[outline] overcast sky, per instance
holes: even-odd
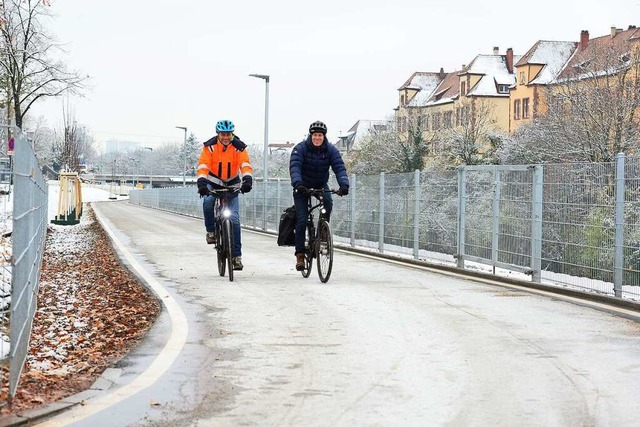
[[[392,115],[398,103],[398,89],[414,71],[455,71],[479,54],[490,54],[496,45],[502,54],[510,46],[516,55],[523,55],[538,39],[578,41],[581,29],[589,30],[591,37],[609,34],[611,25],[626,29],[630,25],[640,25],[640,0],[539,0],[533,3],[502,0],[442,2],[436,5],[424,0],[326,0],[322,2],[237,0],[218,1],[116,0],[103,1],[53,0],[52,7],[55,17],[48,26],[68,52],[66,60],[70,67],[90,76],[92,88],[83,99],[69,99],[79,123],[88,127],[98,143],[111,139],[136,141],[151,145],[182,141],[183,132],[174,126],[187,126],[201,141],[213,135],[215,122],[223,118],[235,121],[237,134],[248,143],[262,144],[264,139],[265,81],[247,76],[251,73],[269,74],[269,142],[301,141],[311,121],[322,120],[327,124],[331,141],[360,119],[383,119]],[[62,99],[35,106],[32,116],[44,115],[51,126],[61,123]]]

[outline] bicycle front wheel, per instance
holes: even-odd
[[[226,261],[228,272],[229,281],[233,281],[234,276],[233,263],[233,256],[232,258],[233,248],[232,226],[230,220],[227,219],[223,221],[222,234],[224,251],[226,254]]]
[[[319,277],[321,282],[325,283],[328,281],[331,274],[333,261],[333,247],[331,230],[329,223],[325,220],[321,220],[318,225],[317,258],[317,268]]]
[[[220,276],[224,276],[226,271],[226,253],[223,241],[222,227],[218,225],[217,230],[217,239],[216,243],[217,261],[219,273]]]

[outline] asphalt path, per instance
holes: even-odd
[[[541,295],[516,288],[488,284],[337,250],[330,282],[322,285],[315,272],[306,280],[294,268],[293,248],[276,246],[275,237],[243,231],[243,271],[236,272],[233,284],[218,275],[214,249],[206,244],[202,220],[136,206],[120,201],[93,203],[98,216],[112,234],[122,258],[152,288],[165,305],[161,317],[143,343],[113,369],[112,387],[41,425],[108,426],[219,426],[254,425],[267,426],[440,425],[455,426],[478,425],[534,426],[637,425],[637,398],[640,394],[640,326],[634,313],[605,309],[561,296]]]

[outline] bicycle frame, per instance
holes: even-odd
[[[305,245],[305,266],[301,273],[305,278],[309,277],[311,270],[314,257],[317,262],[317,270],[321,282],[326,283],[329,279],[331,273],[333,261],[333,247],[331,231],[329,224],[325,217],[326,211],[324,205],[324,191],[330,191],[337,194],[336,190],[314,189],[309,189],[307,193],[309,195],[308,202],[308,211],[306,228],[307,236],[307,241]],[[319,211],[319,218],[316,226],[314,219],[314,211]]]
[[[218,268],[220,276],[224,276],[226,271],[228,271],[229,282],[234,280],[234,272],[232,263],[233,257],[233,225],[231,221],[231,212],[227,205],[227,199],[231,193],[237,191],[237,189],[215,189],[210,191],[209,194],[215,197],[213,205],[216,230],[216,241],[214,246],[217,253]]]

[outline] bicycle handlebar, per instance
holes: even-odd
[[[216,195],[220,193],[231,193],[240,192],[240,188],[238,187],[233,187],[229,188],[219,188],[211,190],[212,189],[208,189],[208,195]]]
[[[327,191],[333,194],[339,195],[339,190],[335,189],[327,189],[329,190],[322,188],[307,188],[304,192],[305,194],[310,195],[316,195],[321,194]],[[299,190],[295,190],[293,191],[297,191]]]

